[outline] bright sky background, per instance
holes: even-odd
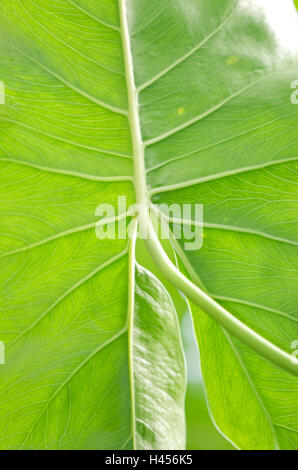
[[[298,50],[298,37],[297,33],[298,23],[298,14],[294,4],[293,0],[254,0],[257,6],[261,8],[266,8],[267,16],[272,27],[276,32],[284,46],[290,47],[292,49]]]

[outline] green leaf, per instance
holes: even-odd
[[[150,162],[149,179],[155,203],[204,204],[204,245],[200,251],[184,251],[184,239],[177,248],[193,281],[202,287],[228,311],[263,337],[290,354],[292,342],[298,338],[297,315],[297,226],[296,222],[297,172],[297,107],[290,101],[291,85],[297,75],[297,31],[291,29],[292,10],[287,14],[284,2],[280,2],[279,13],[280,23],[287,24],[291,34],[291,41],[287,42],[287,31],[280,38],[275,36],[263,20],[261,13],[255,17],[254,2],[250,2],[250,8],[241,10],[241,3],[224,26],[206,44],[144,91],[144,119],[152,123],[147,136],[149,140],[148,154]],[[297,378],[277,368],[260,357],[194,306],[193,311],[210,411],[221,431],[242,449],[297,449],[298,421]],[[171,126],[163,115],[177,108],[184,109],[187,118],[172,114]],[[170,81],[178,85],[162,99],[162,90],[168,89]],[[264,13],[274,26],[278,26],[264,4]],[[160,96],[159,101],[149,104],[153,93]],[[187,76],[188,88],[182,94],[183,80]],[[157,132],[158,125],[165,127],[160,137]],[[222,14],[227,19],[227,14],[223,7]],[[162,123],[157,118],[163,116]]]
[[[239,448],[248,450],[297,449],[297,378],[278,369],[250,350],[250,349],[225,331],[204,313],[193,307],[195,326],[201,353],[203,374],[209,402],[209,408],[221,431]],[[290,321],[280,322],[271,314],[263,310],[244,306],[240,303],[225,303],[232,313],[248,322],[252,318],[264,327],[268,324],[276,335],[287,337],[287,333],[291,339],[293,334],[289,328],[298,328]],[[285,328],[285,332],[280,333],[281,328]]]
[[[95,210],[100,203],[110,204],[116,208],[118,195],[126,195],[128,205],[135,201],[131,175],[133,171],[129,127],[125,113],[127,102],[117,4],[112,2],[82,2],[76,6],[70,2],[4,2],[1,7],[0,71],[6,88],[6,104],[0,108],[1,130],[1,275],[1,339],[6,345],[6,365],[1,366],[1,449],[62,449],[181,448],[185,447],[184,401],[185,385],[183,356],[179,329],[174,308],[163,286],[141,267],[135,267],[134,240],[97,240],[95,230]],[[124,109],[123,113],[114,112],[115,107]]]
[[[178,254],[186,269],[188,278],[171,264],[154,235],[145,241],[151,256],[168,280],[197,304],[193,310],[210,410],[219,428],[237,446],[244,449],[297,448],[297,368],[291,362],[291,343],[298,339],[297,316],[297,230],[295,221],[297,185],[297,107],[292,99],[297,72],[297,17],[291,1],[248,0],[150,0],[55,0],[2,0],[0,8],[0,78],[5,84],[5,105],[0,107],[1,277],[0,338],[6,345],[6,365],[1,366],[1,449],[179,449],[185,446],[184,405],[184,364],[179,328],[174,307],[163,285],[135,261],[136,220],[129,224],[134,236],[128,241],[120,238],[97,240],[95,211],[99,204],[111,204],[115,209],[115,221],[123,228],[123,213],[118,211],[117,196],[126,196],[128,205],[153,203],[204,204],[204,245],[200,251],[184,251],[184,240],[174,241]],[[152,231],[150,219],[141,211],[138,215],[140,227]],[[170,222],[159,212],[166,225]]]

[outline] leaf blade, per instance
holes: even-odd
[[[7,348],[6,365],[0,370],[3,405],[0,418],[2,449],[91,449],[132,448],[132,411],[135,393],[131,386],[141,389],[138,376],[130,383],[130,363],[135,360],[130,354],[134,335],[129,335],[127,305],[135,296],[135,278],[134,239],[128,243],[124,240],[97,240],[95,230],[98,221],[95,211],[99,204],[110,205],[114,214],[109,222],[119,224],[118,196],[126,196],[127,207],[135,202],[130,125],[127,119],[127,98],[117,2],[88,2],[60,0],[51,5],[46,2],[1,2],[0,69],[6,88],[6,104],[0,108],[1,135],[1,270],[1,335]],[[157,348],[170,343],[180,359],[173,403],[178,408],[174,419],[156,405],[158,390],[168,396],[166,376],[175,367],[164,369],[161,356],[155,356],[155,371],[164,370],[162,380],[158,373],[147,380],[147,394],[155,387],[155,395],[138,413],[151,428],[157,411],[174,426],[171,431],[167,422],[150,436],[143,428],[138,430],[137,446],[184,446],[184,366],[175,310],[162,286],[151,280],[158,292],[175,334],[170,340],[163,325],[148,327],[147,339],[156,334],[154,344]],[[141,315],[146,315],[144,300]],[[138,273],[139,284],[144,274]],[[157,315],[151,304],[150,313]]]

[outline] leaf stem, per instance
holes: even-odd
[[[126,81],[129,108],[128,117],[131,133],[133,153],[134,171],[134,176],[133,180],[136,194],[136,200],[138,204],[147,205],[148,198],[144,157],[144,146],[142,138],[139,114],[138,97],[138,93],[135,85],[131,47],[127,19],[126,0],[118,0],[120,20],[120,26],[122,39]],[[129,275],[130,281],[130,295],[128,312],[129,332],[129,349],[130,371],[131,409],[131,429],[133,449],[137,448],[136,420],[135,403],[134,379],[133,360],[133,339],[134,317],[134,290],[135,252],[135,248],[137,225],[137,221],[133,220],[132,237],[130,243],[130,271]]]
[[[187,298],[193,302],[220,324],[226,330],[242,341],[262,356],[292,374],[298,377],[298,364],[294,362],[292,356],[276,346],[251,329],[231,314],[201,289],[184,276],[174,265],[168,257],[160,243],[147,212],[139,216],[144,232],[148,235],[144,241],[151,256],[156,265],[169,282],[179,290],[185,294]]]
[[[127,19],[126,3],[125,0],[119,0],[119,5],[121,29],[123,44],[123,50],[126,74],[126,79],[129,107],[128,118],[130,126],[133,151],[134,173],[134,183],[136,194],[137,204],[148,205],[149,199],[146,181],[145,156],[145,146],[142,137],[141,126],[139,112],[138,92],[135,84],[134,75],[132,54]]]
[[[136,194],[136,202],[145,210],[139,210],[138,215],[140,231],[143,236],[146,246],[155,264],[173,286],[185,294],[187,298],[196,304],[205,312],[221,324],[224,328],[264,357],[294,375],[298,376],[298,364],[293,363],[290,355],[267,340],[244,324],[225,309],[200,288],[189,280],[175,267],[166,254],[159,241],[152,224],[148,210],[150,203],[146,180],[145,157],[145,145],[142,138],[141,126],[139,114],[138,91],[135,84],[130,39],[127,18],[126,4],[125,0],[118,0],[119,4],[121,31],[123,42],[123,50],[126,74],[126,79],[129,107],[128,118],[130,126],[133,150],[134,170],[134,183]]]

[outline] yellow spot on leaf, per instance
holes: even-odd
[[[182,107],[178,109],[178,115],[182,115],[184,112],[184,108]]]
[[[239,60],[240,59],[236,56],[233,56],[229,57],[226,61],[226,62],[228,65],[232,65],[238,62]]]

